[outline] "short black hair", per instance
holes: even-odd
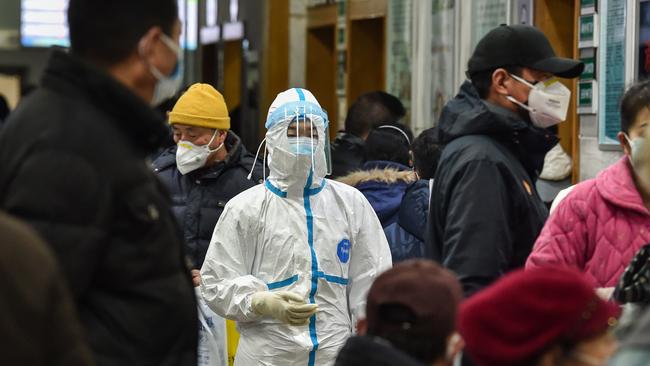
[[[441,154],[441,148],[439,144],[438,131],[437,126],[423,131],[413,142],[412,145],[413,159],[414,167],[421,179],[433,179],[437,169]]]
[[[642,109],[650,107],[650,79],[638,82],[631,86],[624,94],[621,100],[620,106],[621,124],[621,131],[627,134],[634,123],[638,114]]]
[[[406,115],[406,109],[398,98],[388,93],[381,91],[376,91],[360,95],[349,108],[345,121],[345,131],[353,135],[360,137],[366,134],[375,126],[383,124],[389,124],[397,122]]]
[[[173,0],[70,0],[68,10],[68,18],[71,52],[96,64],[110,66],[124,60],[136,50],[139,41],[149,29],[155,26],[159,26],[165,34],[170,35],[178,15],[177,1]]]
[[[486,99],[489,93],[490,88],[492,84],[492,75],[497,68],[493,68],[488,70],[477,72],[473,74],[469,75],[469,77],[474,87],[478,93],[481,99]],[[498,67],[505,69],[508,73],[513,74],[520,77],[523,69],[521,66],[505,66],[503,67]]]
[[[379,160],[395,162],[407,166],[409,165],[410,157],[410,141],[412,141],[412,132],[408,127],[400,123],[387,124],[398,128],[408,136],[408,139],[400,132],[392,128],[376,128],[371,131],[366,140],[364,148],[364,157],[366,161]]]

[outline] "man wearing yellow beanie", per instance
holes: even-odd
[[[198,83],[191,86],[180,98],[168,115],[176,145],[165,150],[154,162],[154,168],[163,182],[171,193],[174,212],[183,231],[186,243],[186,253],[192,263],[192,269],[200,269],[204,259],[213,231],[226,203],[236,195],[262,181],[262,164],[247,151],[236,134],[230,131],[230,119],[225,101],[222,95],[210,85]],[[252,168],[252,180],[246,179]]]

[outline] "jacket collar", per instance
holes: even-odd
[[[596,180],[596,186],[599,192],[604,199],[616,206],[632,210],[644,215],[650,215],[643,202],[641,195],[638,191],[635,184],[633,170],[627,156],[624,156],[616,163],[601,172]]]
[[[168,136],[168,131],[164,123],[163,117],[156,112],[143,100],[126,87],[104,71],[74,56],[61,51],[53,51],[41,82],[43,87],[79,99],[84,99],[111,117],[111,121],[145,154],[152,154],[161,146]]]
[[[560,140],[546,130],[538,128],[523,119],[517,114],[507,109],[481,99],[473,85],[470,81],[465,81],[456,97],[446,104],[441,114],[439,129],[439,138],[442,143],[446,144],[460,137],[470,135],[486,135],[499,142],[511,151],[522,164],[532,180],[536,180],[543,167],[544,157]]]
[[[376,182],[384,185],[389,185],[401,183],[406,184],[410,184],[416,181],[416,175],[410,168],[398,163],[387,161],[369,161],[364,164],[362,170],[353,172],[346,176],[338,178],[337,181],[356,187],[363,183],[372,182]]]
[[[339,132],[335,139],[334,143],[337,144],[345,144],[354,146],[359,148],[363,148],[365,144],[365,141],[361,138],[350,133],[344,132],[346,131],[342,131],[340,132]]]

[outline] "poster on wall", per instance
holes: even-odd
[[[412,39],[411,35],[412,23],[412,0],[390,0],[388,10],[388,26],[387,39],[388,43],[387,52],[386,79],[387,91],[401,100],[406,110],[410,111],[411,91]]]
[[[53,46],[69,47],[69,41],[67,19],[67,14],[68,0],[21,0],[21,44],[26,47],[45,47]]]
[[[591,48],[598,47],[599,39],[599,30],[598,14],[591,14],[581,15],[579,19],[579,32],[578,39],[579,37],[578,46],[580,48]]]
[[[637,47],[637,75],[636,73],[637,80],[644,80],[650,78],[650,0],[641,0],[638,7],[639,21],[638,38]]]
[[[471,35],[471,49],[473,50],[480,39],[491,30],[501,24],[509,24],[510,21],[509,16],[509,0],[472,0],[471,5],[472,28]]]
[[[600,93],[600,111],[598,121],[598,140],[600,149],[618,149],[617,135],[620,130],[620,118],[618,104],[625,88],[625,62],[626,8],[626,0],[601,0],[600,3],[602,15],[600,19],[602,28],[599,53],[599,59],[601,63],[598,74],[601,88]]]
[[[529,25],[533,25],[534,21],[534,5],[533,0],[517,0],[517,17],[516,22],[519,24]]]
[[[431,66],[431,107],[432,105],[431,115],[434,120],[438,120],[443,107],[454,96],[457,91],[457,86],[453,84],[455,75],[454,64],[454,19],[456,0],[433,0],[432,9],[432,13]]]
[[[595,0],[580,0],[580,13],[583,14],[592,14],[596,12],[597,5],[597,1]]]

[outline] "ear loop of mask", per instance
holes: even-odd
[[[254,169],[262,147],[263,144],[264,146],[263,167],[263,176],[264,182],[266,179],[266,160],[267,150],[265,142],[266,142],[266,138],[264,138],[258,147],[250,172],[247,177],[248,180],[251,180]]]
[[[212,153],[220,150],[224,145],[225,141],[221,143],[218,147],[214,149],[210,149],[209,145],[210,146],[216,137],[219,131],[220,130],[215,130],[215,131],[211,139],[206,146],[207,146],[209,152]]]
[[[534,109],[527,105],[517,100],[513,97],[509,95],[505,97],[511,102],[530,112],[534,112]],[[513,74],[509,74],[510,78],[511,77],[517,81],[529,87],[531,91],[535,88],[535,86],[529,82],[524,79]]]

